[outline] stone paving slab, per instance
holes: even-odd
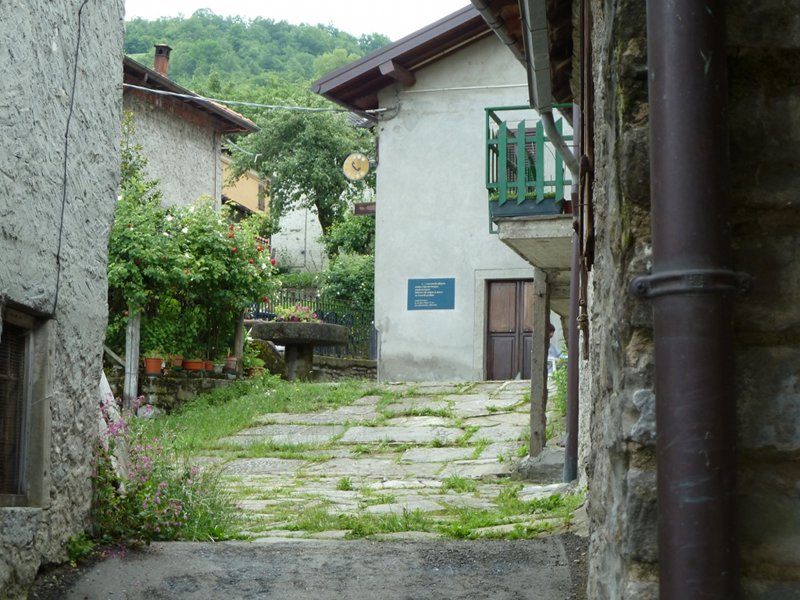
[[[411,474],[409,467],[397,464],[394,460],[370,458],[352,459],[342,458],[314,464],[308,466],[305,472],[310,475],[318,474],[333,477],[352,476],[364,478],[391,478],[395,479],[405,477]]]
[[[501,462],[489,459],[483,460],[479,460],[472,461],[456,461],[447,465],[440,473],[443,478],[453,475],[457,475],[468,478],[475,479],[486,477],[498,477],[511,474],[513,470],[510,461]]]
[[[238,445],[251,445],[255,443],[265,443],[307,445],[315,445],[326,444],[346,429],[340,425],[304,425],[276,424],[250,428],[242,431],[236,435],[220,439],[220,442]]]
[[[570,489],[570,485],[567,483],[553,483],[549,484],[537,485],[533,484],[525,485],[519,493],[518,498],[524,501],[528,501],[545,498],[557,493],[562,494],[566,492]]]
[[[420,448],[412,448],[404,452],[400,460],[405,463],[442,463],[457,460],[464,460],[471,457],[474,450],[471,448],[448,448],[418,447]]]
[[[340,441],[344,443],[373,443],[378,442],[426,444],[438,441],[445,443],[453,443],[464,434],[463,429],[439,427],[352,427],[345,432]]]
[[[287,474],[293,474],[299,469],[305,465],[305,461],[293,459],[265,458],[257,458],[253,459],[240,459],[232,461],[225,465],[223,472],[227,475],[237,475],[272,474],[278,475]]]
[[[497,460],[501,455],[505,459],[518,457],[517,453],[522,444],[522,442],[513,441],[515,442],[500,442],[492,443],[483,450],[479,457],[481,459],[492,459]]]
[[[463,426],[491,427],[499,425],[519,425],[528,427],[530,419],[529,414],[525,413],[509,412],[500,412],[502,413],[491,414],[475,417],[470,417],[463,419]]]
[[[529,430],[528,426],[518,425],[501,425],[503,424],[489,427],[483,427],[473,434],[473,439],[484,439],[493,442],[514,441],[523,439]]]
[[[417,398],[410,398],[387,404],[384,408],[385,413],[391,415],[400,415],[415,411],[442,411],[449,410],[450,406],[448,402],[442,399],[438,399],[423,397]]]
[[[402,480],[387,480],[371,484],[369,487],[374,490],[386,490],[409,489],[424,489],[428,490],[441,488],[442,483],[439,479],[404,479]]]
[[[405,512],[421,511],[422,512],[437,512],[443,510],[443,507],[437,502],[424,497],[410,498],[402,502],[387,504],[382,504],[369,506],[364,510],[371,514],[402,514]]]
[[[256,423],[262,424],[285,423],[312,424],[338,424],[368,422],[374,421],[382,416],[371,406],[348,406],[332,411],[299,414],[289,413],[271,413],[259,416],[255,419]]]
[[[380,396],[373,395],[369,396],[364,396],[354,401],[350,406],[367,406],[376,407],[382,398]]]
[[[386,427],[409,427],[413,428],[420,427],[445,427],[451,424],[451,419],[443,417],[427,416],[403,416],[389,419],[382,425]]]

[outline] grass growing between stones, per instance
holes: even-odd
[[[307,510],[285,528],[291,531],[304,531],[310,533],[316,533],[333,530],[346,530],[345,539],[357,539],[382,534],[406,532],[412,531],[431,532],[435,530],[435,523],[430,516],[420,510],[406,511],[396,514],[331,514],[325,507],[318,507]]]
[[[217,447],[218,438],[230,436],[252,425],[256,416],[274,412],[305,413],[347,406],[370,391],[363,382],[345,381],[334,384],[297,383],[282,381],[278,376],[265,375],[260,378],[240,382],[198,397],[172,413],[151,419],[144,424],[145,435],[154,438],[173,436],[175,450],[191,452]]]
[[[441,491],[444,492],[451,490],[461,493],[474,492],[477,490],[477,485],[473,480],[457,475],[452,475],[442,480]]]
[[[572,518],[573,511],[582,504],[585,498],[585,494],[566,495],[556,494],[542,499],[520,500],[519,495],[523,485],[516,483],[505,485],[498,495],[495,509],[473,509],[462,507],[452,507],[447,511],[452,518],[451,522],[440,526],[439,531],[444,535],[457,539],[499,538],[506,539],[520,539],[533,537],[545,531],[568,525]]]

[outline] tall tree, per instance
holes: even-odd
[[[374,176],[358,182],[350,181],[344,177],[342,166],[346,157],[356,151],[372,156],[374,143],[371,131],[353,127],[342,112],[311,112],[288,110],[271,110],[254,117],[261,130],[246,137],[241,143],[251,154],[236,156],[235,164],[241,172],[250,167],[270,182],[271,214],[275,220],[292,208],[299,206],[316,209],[323,232],[327,233],[333,224],[342,219],[353,201],[361,198],[365,188],[374,186]],[[298,86],[290,98],[285,98],[284,103],[297,106],[334,108],[333,106],[305,89]]]

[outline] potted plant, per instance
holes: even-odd
[[[238,373],[238,361],[236,356],[230,354],[230,349],[225,360],[223,368],[223,372],[228,375],[229,378],[235,378]]]
[[[170,359],[171,365],[174,370],[179,371],[183,368],[182,366],[183,360],[183,356],[179,354],[171,355]]]
[[[198,372],[202,371],[205,365],[204,359],[198,358],[192,358],[190,359],[185,359],[183,362],[183,367],[186,371],[193,372]]]
[[[299,303],[290,307],[275,307],[275,321],[285,321],[298,322],[319,323],[321,320],[316,313],[309,307]]]
[[[147,376],[156,376],[161,374],[163,365],[163,352],[156,350],[145,353],[144,361],[144,374]]]

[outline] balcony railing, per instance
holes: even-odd
[[[506,106],[486,108],[486,186],[489,196],[490,232],[495,233],[492,225],[494,219],[503,216],[546,214],[556,214],[562,212],[565,199],[569,197],[572,182],[565,178],[565,164],[545,134],[543,125],[537,114],[526,106]],[[570,129],[560,117],[556,122],[557,130],[568,144],[573,138]]]

